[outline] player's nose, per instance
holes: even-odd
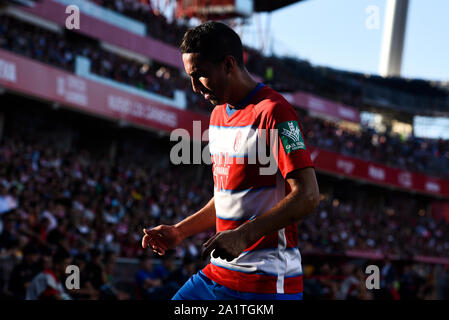
[[[191,80],[192,86],[192,88],[195,93],[199,93],[201,92],[201,88],[202,86],[200,82],[196,79],[191,78],[193,79]]]

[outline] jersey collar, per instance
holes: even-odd
[[[236,111],[245,108],[252,97],[258,92],[265,86],[263,83],[258,83],[256,87],[242,100],[232,108],[231,108],[228,103],[226,106],[226,111],[228,115],[229,116],[230,116]]]

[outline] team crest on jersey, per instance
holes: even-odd
[[[284,147],[286,153],[289,154],[290,152],[302,149],[307,150],[297,121],[287,121],[281,123],[276,127],[282,143]]]

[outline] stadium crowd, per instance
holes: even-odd
[[[144,63],[113,53],[102,48],[94,41],[72,38],[50,31],[12,17],[2,14],[0,18],[0,47],[71,72],[75,72],[75,61],[77,56],[83,56],[89,58],[91,62],[91,72],[138,88],[146,91],[153,92],[173,99],[175,90],[181,90],[185,92],[187,100],[187,105],[198,110],[208,111],[209,107],[204,100],[200,100],[198,95],[190,91],[190,82],[182,77],[182,73],[178,70],[156,62]]]
[[[443,220],[436,220],[416,205],[413,205],[413,199],[406,195],[400,199],[394,199],[391,205],[385,205],[383,209],[375,206],[367,206],[367,199],[358,202],[358,193],[351,199],[340,199],[323,195],[316,213],[308,217],[300,226],[300,244],[304,252],[337,253],[352,250],[361,250],[406,258],[420,255],[445,257],[449,257],[449,240],[446,235],[449,234],[449,224]]]
[[[22,251],[40,252],[43,257],[47,251],[50,256],[57,253],[60,248],[78,261],[86,263],[94,256],[98,258],[96,263],[100,265],[101,256],[111,254],[135,258],[143,254],[140,243],[143,226],[154,226],[160,223],[172,223],[193,212],[205,201],[212,187],[210,183],[197,184],[189,179],[187,170],[172,167],[168,170],[156,169],[152,165],[139,167],[131,163],[120,163],[112,164],[105,160],[94,161],[87,152],[72,153],[60,153],[51,147],[40,144],[27,144],[17,139],[5,140],[1,147],[1,159],[0,214],[2,218],[0,241],[1,256],[15,255]],[[207,235],[203,235],[188,241],[176,251],[179,256],[192,255],[196,258],[199,251],[199,246]],[[98,292],[107,283],[100,277],[102,273],[97,266],[96,277],[89,282]]]
[[[369,161],[373,161],[394,167],[417,172],[424,172],[442,178],[449,178],[449,141],[441,139],[430,139],[418,138],[412,135],[405,137],[387,130],[385,133],[380,133],[371,128],[363,127],[361,131],[356,131],[343,128],[334,122],[311,117],[302,112],[300,117],[305,133],[308,144],[313,146]]]
[[[385,299],[392,300],[447,300],[449,296],[449,271],[447,267],[440,265],[432,265],[420,263],[402,264],[388,260],[380,261],[376,260],[372,261],[357,259],[334,260],[330,262],[323,257],[313,263],[304,264],[304,295],[308,300],[325,299],[350,300],[381,300]],[[370,265],[379,267],[380,275],[379,289],[367,289],[366,283],[368,274],[364,271]]]
[[[153,7],[151,1],[117,0],[112,1],[108,0],[91,0],[95,3],[108,9],[112,10],[136,20],[144,23],[145,24],[148,36],[170,44],[174,46],[178,46],[184,34],[188,29],[186,25],[176,20],[169,22],[166,16],[160,12],[158,8]]]
[[[64,293],[76,299],[125,299],[131,297],[154,299],[170,296],[186,278],[205,264],[199,258],[202,243],[213,234],[212,230],[189,239],[159,262],[159,257],[144,251],[140,246],[143,227],[174,223],[199,209],[212,195],[213,188],[210,167],[201,167],[204,172],[199,180],[196,168],[170,165],[168,147],[165,142],[160,143],[155,136],[149,141],[152,149],[139,148],[130,138],[113,160],[98,151],[102,146],[95,146],[95,150],[74,144],[69,148],[60,147],[54,140],[59,135],[51,134],[53,140],[40,135],[36,127],[46,119],[32,116],[26,122],[8,121],[14,130],[8,129],[0,143],[0,256],[4,259],[13,257],[15,264],[10,277],[2,284],[5,295],[21,298],[38,296],[38,282],[31,284],[36,275],[49,281],[67,261],[80,266],[82,282],[80,291],[65,293],[56,290],[43,294],[64,299]],[[405,257],[424,255],[444,257],[449,256],[448,225],[442,221],[436,221],[427,213],[417,215],[418,207],[410,205],[412,196],[406,196],[381,210],[335,196],[322,193],[320,207],[300,224],[300,250],[305,254],[343,254],[348,250],[368,250]],[[140,267],[135,275],[135,288],[129,293],[115,288],[113,271],[116,257],[141,259]],[[345,276],[346,267],[332,271],[320,267],[309,278],[319,277],[311,282],[311,297],[326,297],[330,294],[328,281],[319,276],[326,272]],[[331,290],[342,290],[342,282],[337,279]],[[347,273],[353,283],[359,277],[355,274]],[[351,199],[362,199],[361,195],[351,194]],[[398,274],[398,282],[404,275],[401,270]],[[24,287],[29,285],[34,289],[29,292]],[[325,291],[317,294],[318,287]],[[364,299],[371,295],[365,292]]]

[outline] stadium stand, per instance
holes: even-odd
[[[75,56],[81,55],[89,58],[93,62],[91,71],[98,75],[131,85],[145,91],[154,92],[163,96],[172,97],[175,89],[179,89],[186,93],[189,107],[206,111],[211,107],[203,99],[191,91],[189,82],[181,77],[180,71],[157,63],[152,63],[151,67],[135,61],[121,57],[113,53],[105,51],[95,44],[90,45],[81,40],[76,42],[61,35],[56,34],[3,15],[0,24],[0,47],[58,67],[73,72],[75,67]],[[438,176],[449,177],[449,142],[441,140],[419,139],[411,136],[404,140],[396,134],[390,133],[381,134],[369,129],[358,132],[343,129],[333,122],[305,116],[303,122],[310,145],[369,160],[373,160],[395,167],[404,168],[408,170],[428,173]]]
[[[205,106],[204,102],[198,105],[198,96],[186,88],[190,85],[187,80],[182,78],[179,71],[164,65],[154,62],[150,65],[122,57],[102,49],[93,39],[77,38],[58,34],[2,14],[0,21],[0,48],[4,48],[16,53],[29,57],[71,72],[75,72],[75,61],[77,55],[84,56],[90,59],[92,63],[92,72],[138,88],[145,91],[154,92],[167,97],[173,97],[175,89],[181,89],[186,93],[190,106]]]
[[[168,157],[172,142],[163,134],[122,126],[114,122],[91,117],[11,93],[1,93],[4,128],[0,132],[0,290],[3,298],[22,299],[26,296],[25,287],[45,268],[50,267],[58,248],[66,249],[82,273],[82,291],[68,293],[75,299],[166,299],[194,272],[205,263],[199,259],[202,243],[213,234],[213,230],[188,240],[164,258],[145,253],[140,246],[142,227],[179,221],[199,208],[212,196],[211,169],[204,165],[173,166]],[[319,173],[321,200],[319,208],[300,224],[300,247],[304,263],[304,290],[306,299],[449,299],[449,262],[448,221],[434,215],[432,208],[435,197],[402,191]],[[62,70],[75,73],[77,55],[89,59],[93,74],[171,99],[177,89],[185,92],[188,110],[210,111],[210,105],[191,91],[189,82],[180,70],[156,60],[143,62],[106,49],[100,41],[71,31],[53,32],[3,13],[0,17],[0,48]],[[368,105],[392,108],[401,112],[425,112],[421,108],[427,104],[430,111],[449,111],[448,92],[421,80],[388,79],[311,66],[308,62],[288,58],[264,57],[257,50],[245,48],[245,63],[252,74],[261,75],[264,82],[283,92],[304,91],[358,108]],[[348,129],[336,122],[319,118],[298,108],[308,145],[351,157],[373,161],[393,167],[449,179],[449,141],[402,137],[388,131],[383,133],[367,128],[357,131]],[[97,4],[146,24],[147,35],[176,47],[186,27],[176,22],[171,23],[155,9],[131,0],[94,0]],[[372,292],[365,290],[363,268],[370,264],[380,265],[384,290]]]

